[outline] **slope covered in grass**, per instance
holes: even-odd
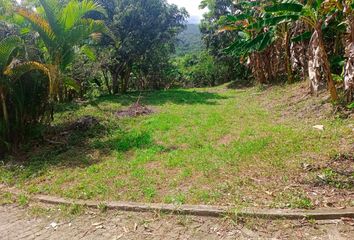
[[[56,116],[55,131],[46,136],[47,141],[29,143],[19,156],[14,156],[0,167],[0,183],[14,185],[28,192],[55,195],[78,199],[119,200],[154,202],[228,205],[237,207],[248,206],[306,208],[331,205],[340,206],[354,206],[350,193],[353,189],[353,171],[343,177],[335,166],[335,156],[341,153],[347,164],[353,164],[351,154],[354,142],[353,118],[341,118],[331,113],[331,105],[321,98],[307,97],[302,84],[274,88],[264,90],[250,88],[239,90],[231,89],[226,86],[205,89],[173,90],[143,93],[139,101],[153,110],[154,114],[132,118],[118,118],[116,112],[127,108],[139,99],[139,94],[102,97],[92,102],[61,106]],[[87,114],[99,119],[99,124],[88,130],[66,130],[75,120]],[[316,130],[313,125],[324,125],[325,131]],[[20,164],[15,159],[26,159]]]

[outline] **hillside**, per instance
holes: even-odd
[[[199,27],[199,25],[195,24],[188,24],[186,29],[179,35],[178,39],[178,43],[176,49],[176,54],[179,55],[183,55],[187,53],[198,51],[200,51],[203,47],[202,36]]]

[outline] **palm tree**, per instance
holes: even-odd
[[[0,97],[2,113],[2,118],[3,126],[0,127],[5,139],[8,137],[9,131],[9,117],[7,104],[6,97],[7,93],[11,88],[11,78],[17,78],[26,73],[32,70],[39,70],[47,74],[49,73],[47,68],[43,64],[36,62],[32,61],[22,62],[16,62],[16,64],[12,64],[14,55],[16,50],[21,47],[22,41],[19,37],[15,36],[10,36],[5,38],[0,41]]]
[[[49,91],[52,102],[62,97],[62,92],[63,86],[73,84],[73,80],[68,78],[64,73],[67,66],[73,61],[75,53],[75,46],[82,44],[84,40],[99,36],[99,33],[109,33],[106,29],[104,22],[100,20],[96,20],[84,17],[89,13],[93,11],[99,12],[105,14],[104,10],[92,0],[85,0],[81,1],[75,0],[70,0],[66,6],[62,6],[57,0],[39,0],[44,13],[40,14],[35,11],[21,7],[17,7],[15,11],[30,22],[34,30],[38,32],[43,42],[46,49],[50,84],[49,85]]]

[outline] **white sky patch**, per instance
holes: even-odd
[[[199,22],[202,17],[205,10],[198,9],[201,1],[199,0],[167,0],[168,3],[172,3],[177,5],[177,6],[186,8],[191,18],[191,21],[194,22]],[[21,0],[15,0],[19,3],[21,3]]]
[[[192,19],[196,19],[196,17],[199,21],[201,19],[203,14],[206,11],[199,9],[200,1],[201,0],[167,0],[168,3],[172,3],[175,4],[180,7],[185,7]]]

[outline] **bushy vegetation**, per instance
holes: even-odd
[[[231,66],[226,64],[222,61],[216,59],[205,50],[184,55],[184,56],[175,58],[174,65],[178,72],[177,78],[179,81],[175,83],[183,87],[196,87],[215,86],[241,78],[241,73],[237,74],[235,70],[236,66]],[[245,70],[244,77],[248,78],[247,77],[247,70]]]

